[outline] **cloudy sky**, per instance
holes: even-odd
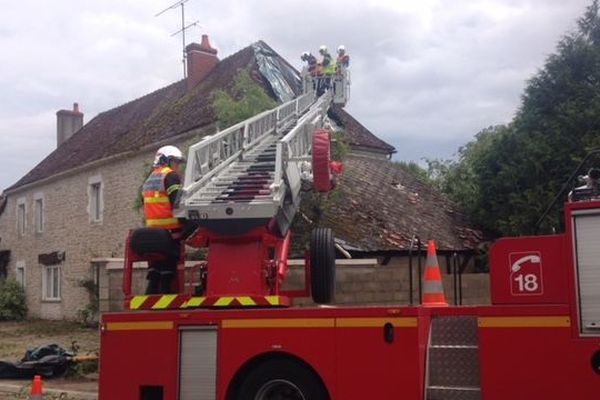
[[[352,96],[347,109],[373,132],[397,148],[397,159],[418,161],[422,158],[449,158],[481,128],[509,121],[517,109],[525,81],[540,68],[563,34],[575,28],[577,19],[592,0],[334,0],[324,1],[302,0],[189,0],[186,4],[186,24],[198,20],[201,26],[191,28],[187,34],[188,43],[207,32],[221,59],[261,38],[296,66],[300,67],[299,54],[305,50],[316,51],[322,43],[334,48],[343,43],[351,54]],[[78,102],[87,122],[98,113],[143,95],[181,78],[181,36],[170,36],[182,27],[180,9],[171,10],[156,18],[156,14],[176,0],[28,0],[16,1],[0,0],[0,160],[0,190],[13,184],[56,147],[56,111]]]

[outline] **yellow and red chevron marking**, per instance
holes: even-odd
[[[233,307],[237,308],[244,307],[288,307],[291,303],[289,297],[283,296],[218,296],[208,297],[185,295],[177,295],[141,295],[132,297],[129,303],[129,309],[134,310],[154,310],[177,309],[204,308],[220,308]]]

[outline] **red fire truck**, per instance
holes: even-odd
[[[281,285],[288,272],[289,226],[297,209],[301,190],[309,186],[320,192],[333,188],[325,114],[331,102],[344,102],[348,94],[344,74],[328,82],[330,89],[318,98],[308,81],[305,95],[205,139],[190,148],[184,191],[180,205],[181,215],[197,221],[200,227],[187,244],[208,249],[208,260],[186,271],[181,267],[174,295],[136,295],[131,292],[131,269],[134,262],[160,258],[160,237],[145,229],[133,231],[128,242],[124,285],[126,311],[104,314],[101,323],[100,400],[275,400],[375,399],[594,400],[600,396],[600,202],[591,197],[565,204],[565,233],[555,235],[499,239],[493,246],[490,257],[491,305],[479,306],[428,307],[395,305],[343,307],[333,305],[335,280],[335,245],[331,231],[320,227],[313,233],[305,267],[305,290],[283,291]],[[293,298],[311,294],[318,307],[292,307]]]

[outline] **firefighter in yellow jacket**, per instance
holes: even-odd
[[[167,229],[173,238],[171,252],[164,261],[150,263],[147,277],[148,283],[146,294],[172,293],[171,287],[177,268],[180,256],[183,224],[183,220],[174,217],[173,210],[179,192],[182,188],[180,175],[184,158],[181,152],[176,146],[162,146],[156,153],[153,165],[154,169],[143,185],[142,193],[144,204],[144,214],[147,228]]]

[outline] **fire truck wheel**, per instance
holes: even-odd
[[[335,298],[335,249],[334,236],[332,230],[328,228],[317,228],[312,231],[310,246],[311,268],[311,284],[312,296],[315,303],[322,304],[328,304],[333,302]]]
[[[329,397],[327,392],[318,376],[308,368],[292,360],[281,359],[277,360],[269,360],[257,365],[244,377],[233,400],[270,400],[274,399],[289,400],[328,400]]]

